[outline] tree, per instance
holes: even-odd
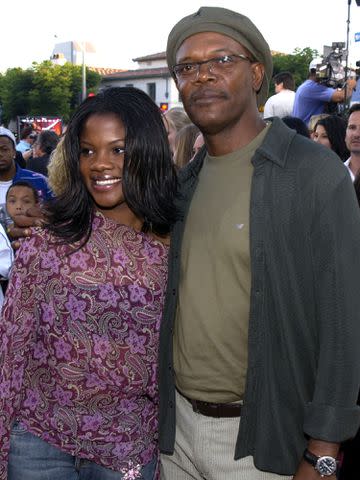
[[[309,65],[312,59],[319,56],[318,51],[307,47],[303,49],[296,48],[292,54],[273,54],[273,73],[274,75],[282,71],[288,71],[292,73],[294,77],[296,86],[298,86],[308,77],[309,69]],[[274,85],[272,84],[270,88],[270,95],[274,95]]]
[[[31,69],[23,70],[20,68],[7,69],[7,73],[1,76],[0,87],[0,103],[2,104],[3,114],[3,123],[7,122],[18,115],[26,115],[30,110],[30,104],[29,93],[32,87],[34,73]]]
[[[8,69],[5,74],[0,76],[0,102],[3,108],[3,122],[6,123],[20,115],[57,115],[67,121],[75,109],[81,102],[82,67],[67,63],[63,66],[54,64],[50,61],[45,61],[39,64],[34,62],[31,68],[24,70],[20,68]],[[97,73],[87,69],[87,90],[96,92],[100,84],[101,76]]]

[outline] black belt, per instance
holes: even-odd
[[[182,394],[181,394],[192,406],[194,412],[199,413],[206,416],[220,418],[232,418],[241,416],[242,403],[213,403],[196,400],[188,398]]]

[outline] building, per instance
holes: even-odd
[[[83,53],[85,56],[85,61],[86,65],[96,65],[96,51],[93,45],[89,42],[71,41],[66,42],[56,43],[54,47],[51,59],[56,63],[64,64],[66,62],[72,63],[74,65],[82,65],[83,61]]]
[[[132,60],[138,63],[138,68],[133,70],[127,70],[102,76],[101,88],[112,87],[122,87],[129,86],[138,88],[146,92],[158,106],[165,110],[168,108],[182,106],[174,80],[172,78],[166,63],[166,52],[163,52],[136,58]]]

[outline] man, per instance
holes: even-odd
[[[268,45],[256,27],[246,16],[221,8],[203,7],[197,12],[181,20],[170,33],[167,48],[167,60],[188,115],[203,133],[205,144],[196,157],[180,174],[179,207],[183,214],[172,231],[168,286],[160,337],[160,448],[162,452],[162,472],[164,480],[271,480],[276,479],[319,480],[323,474],[334,480],[339,443],[357,433],[360,417],[356,402],[360,379],[360,337],[358,277],[360,269],[360,215],[349,176],[333,152],[289,130],[278,117],[266,123],[259,117],[258,106],[266,98],[272,71],[271,55]]]
[[[270,97],[266,102],[264,108],[264,118],[267,118],[277,116],[281,118],[292,115],[295,96],[295,84],[293,76],[290,72],[280,72],[273,78],[276,94]]]
[[[351,178],[354,183],[355,178],[360,169],[360,103],[355,103],[357,104],[353,104],[348,113],[348,122],[346,130],[345,142],[347,147],[351,154],[348,160],[344,162],[345,165],[348,169]]]
[[[48,170],[47,170],[50,159],[50,155],[56,147],[59,141],[58,135],[53,131],[47,130],[43,130],[39,135],[35,143],[33,148],[34,152],[32,158],[29,159],[27,163],[27,168],[32,171],[40,173],[47,177],[48,175]]]
[[[4,127],[0,127],[0,222],[3,226],[6,229],[11,220],[6,211],[5,202],[6,204],[6,194],[9,186],[18,181],[26,181],[32,184],[36,189],[41,200],[46,200],[50,199],[52,195],[47,183],[46,178],[42,175],[22,168],[15,162],[16,152],[15,148],[16,142],[15,138],[12,132]]]
[[[25,126],[21,132],[20,136],[20,140],[15,149],[23,154],[26,152],[30,151],[36,139],[36,134],[33,130],[31,126]]]
[[[293,111],[293,116],[301,118],[307,125],[312,115],[316,115],[324,113],[326,104],[330,102],[339,103],[351,97],[353,91],[356,86],[356,79],[352,78],[348,78],[346,88],[339,89],[335,89],[319,83],[319,79],[317,76],[317,65],[321,63],[321,59],[314,59],[309,66],[309,78],[299,86],[296,92]]]

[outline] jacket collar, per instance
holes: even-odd
[[[275,117],[270,119],[271,125],[260,147],[257,149],[253,159],[253,164],[256,165],[264,161],[264,158],[273,162],[282,167],[286,164],[288,151],[293,139],[296,134],[296,131],[289,128],[282,122],[280,118]],[[202,167],[204,159],[206,155],[206,148],[202,147],[192,162],[185,168],[181,171],[179,175],[181,179],[186,181],[189,177],[193,176],[197,177]]]
[[[296,134],[296,131],[289,128],[280,120],[280,118],[275,117],[270,119],[271,125],[261,145],[257,150],[253,160],[254,165],[263,160],[262,156],[283,168],[287,161],[287,157],[290,146]]]

